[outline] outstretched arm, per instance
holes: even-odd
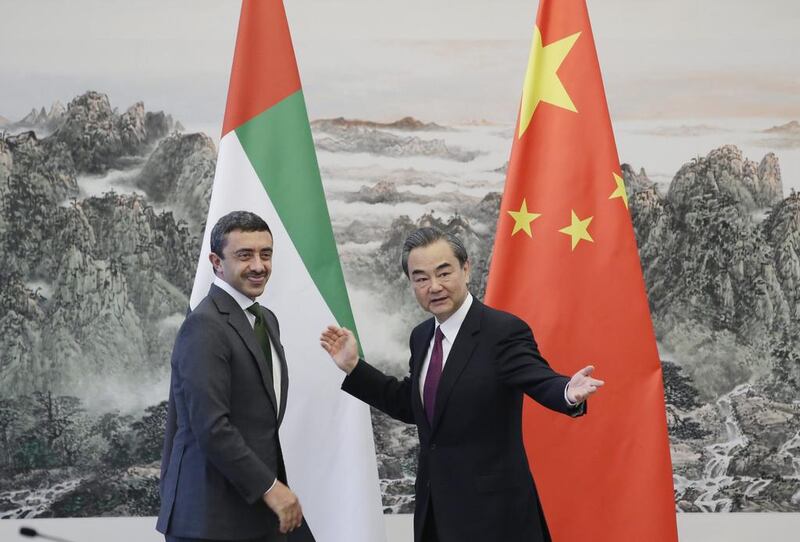
[[[411,403],[412,384],[409,376],[402,380],[386,375],[363,360],[358,358],[358,346],[354,334],[348,329],[330,325],[320,336],[320,345],[326,350],[338,367],[348,375],[342,384],[343,390],[364,402],[405,423],[415,423]]]
[[[506,323],[506,336],[498,343],[496,354],[500,378],[508,385],[517,387],[538,402],[553,410],[574,416],[582,415],[585,411],[584,401],[602,386],[604,382],[590,377],[595,367],[587,366],[570,378],[555,372],[541,355],[530,328],[523,321],[515,319]]]

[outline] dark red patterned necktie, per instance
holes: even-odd
[[[432,424],[435,408],[436,394],[441,377],[443,362],[443,353],[442,344],[443,334],[439,326],[436,328],[435,339],[427,372],[425,382],[423,393],[424,408],[429,422]]]

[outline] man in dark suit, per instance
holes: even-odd
[[[585,399],[604,383],[591,377],[593,367],[588,366],[569,378],[554,372],[540,355],[529,326],[515,316],[489,308],[472,297],[468,290],[470,266],[464,246],[457,237],[432,228],[421,228],[406,238],[401,263],[421,307],[435,316],[414,328],[410,338],[411,353],[409,375],[402,380],[387,376],[360,358],[353,332],[332,325],[321,335],[321,344],[347,375],[341,389],[399,420],[417,425],[420,441],[416,486],[414,537],[416,542],[516,542],[550,541],[550,537],[523,446],[521,420],[524,393],[551,409],[574,417],[585,413]]]
[[[288,386],[287,366],[280,340],[278,321],[273,313],[254,301],[264,290],[272,269],[273,239],[268,225],[257,215],[247,212],[233,212],[221,218],[212,229],[210,261],[216,276],[207,296],[187,317],[178,333],[173,352],[168,417],[162,461],[160,489],[161,505],[157,526],[168,542],[185,542],[199,540],[232,540],[268,542],[285,540],[285,534],[302,525],[302,512],[297,496],[288,488],[278,431],[285,410]]]

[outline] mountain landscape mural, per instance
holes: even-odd
[[[0,117],[0,338],[0,518],[156,515],[158,503],[157,489],[172,342],[187,310],[216,163],[215,139],[201,132],[189,132],[166,112],[149,111],[141,102],[119,111],[102,92],[88,91],[62,105],[38,106],[18,122]],[[800,511],[800,194],[783,186],[779,155],[800,146],[798,122],[787,118],[786,123],[752,129],[751,137],[771,147],[762,156],[748,156],[714,126],[663,131],[656,137],[716,137],[719,143],[708,154],[691,156],[668,178],[651,178],[637,156],[622,156],[624,177],[663,368],[677,510],[685,512]],[[436,225],[463,237],[473,263],[471,291],[483,297],[513,128],[489,122],[455,125],[409,116],[393,122],[332,118],[312,122],[324,186],[365,355],[380,368],[399,376],[407,369],[407,333],[423,317],[400,269],[400,246],[407,232],[421,225]],[[385,512],[411,513],[417,441],[416,429],[372,411]],[[283,325],[302,325],[302,315],[277,314]]]

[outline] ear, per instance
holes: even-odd
[[[468,260],[464,263],[463,270],[466,276],[466,280],[468,284],[470,279],[471,265],[469,260]]]
[[[221,263],[222,259],[215,253],[211,252],[209,255],[209,260],[212,265],[214,274],[220,277],[222,272]]]

